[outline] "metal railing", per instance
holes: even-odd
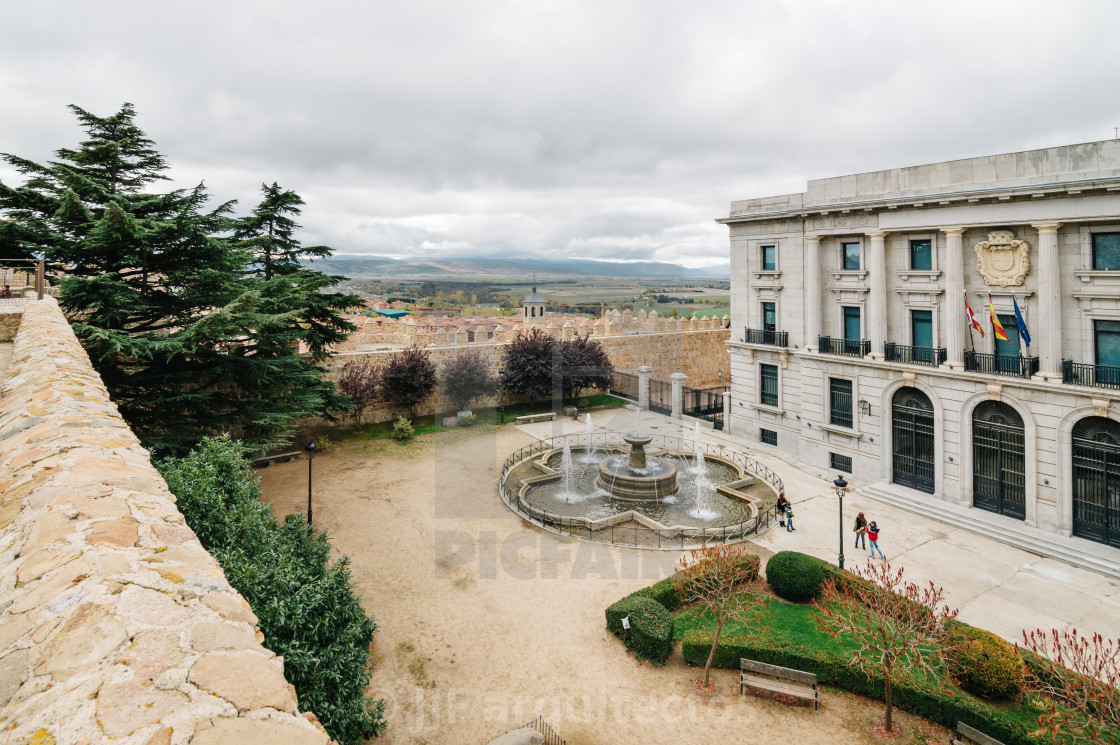
[[[682,413],[683,415],[696,417],[707,421],[711,421],[716,429],[723,430],[723,393],[730,389],[726,385],[707,389],[699,389],[684,387]]]
[[[672,383],[668,381],[664,381],[652,379],[649,382],[649,409],[657,413],[667,414],[671,414],[672,410]]]
[[[821,335],[818,339],[818,351],[822,353],[859,357],[863,357],[871,353],[871,342],[867,340],[856,340],[838,339]]]
[[[763,532],[776,523],[778,518],[773,505],[761,509],[749,519],[714,528],[673,527],[658,529],[635,524],[618,525],[601,523],[586,518],[560,515],[530,504],[520,497],[521,482],[511,483],[510,475],[513,470],[550,450],[562,448],[566,440],[571,445],[587,446],[586,434],[573,434],[545,439],[522,447],[506,458],[500,471],[499,488],[500,496],[507,505],[525,520],[544,529],[594,542],[642,548],[681,550],[706,547],[718,543],[734,543]],[[784,494],[784,485],[781,478],[769,467],[743,454],[729,449],[702,443],[702,452],[735,462],[746,472],[761,481],[776,494]],[[679,452],[694,452],[694,443],[681,438],[664,435],[654,435],[648,448]],[[595,433],[592,437],[592,447],[627,447],[622,433]]]
[[[524,725],[523,728],[529,728],[534,729],[544,736],[544,745],[566,745],[566,741],[549,725],[543,720],[543,716],[538,716],[538,718]]]
[[[1003,355],[980,353],[969,350],[964,352],[964,365],[966,371],[1028,378],[1039,371],[1039,357],[1025,357],[1013,355]]]
[[[611,384],[609,392],[615,396],[636,402],[639,398],[639,380],[637,375],[616,371],[612,371],[611,376]]]
[[[788,332],[784,331],[764,330],[744,328],[744,342],[747,343],[783,347],[788,347]]]
[[[910,346],[887,342],[884,346],[884,357],[886,361],[933,366],[937,366],[945,362],[947,358],[947,348],[934,348],[918,346]]]
[[[29,299],[28,292],[32,292],[38,300],[42,300],[46,292],[45,269],[43,259],[0,259],[0,309],[9,308],[22,308]]]
[[[1120,367],[1076,363],[1069,360],[1062,360],[1062,383],[1113,389],[1120,389]]]

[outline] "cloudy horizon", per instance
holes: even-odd
[[[81,138],[67,103],[107,116],[127,100],[137,106],[137,121],[167,158],[177,187],[205,181],[216,201],[238,199],[240,213],[256,204],[260,182],[278,182],[304,196],[303,242],[329,244],[339,253],[408,257],[481,256],[665,261],[695,267],[727,263],[727,228],[715,223],[733,200],[799,191],[813,178],[1111,138],[1120,122],[1120,103],[1106,93],[1115,83],[1120,5],[1110,2],[780,2],[679,4],[666,2],[441,2],[381,3],[197,2],[185,8],[110,0],[94,4],[27,3],[8,8],[0,40],[0,150],[43,162]],[[19,183],[14,172],[0,165],[0,181]]]

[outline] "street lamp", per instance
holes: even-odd
[[[504,368],[499,368],[498,372],[499,376],[500,413],[500,424],[504,424],[504,377],[506,372]]]
[[[308,498],[307,521],[310,527],[312,524],[312,519],[313,515],[312,510],[312,467],[313,459],[316,448],[314,442],[309,441],[304,449],[306,451],[308,464]]]
[[[722,368],[718,368],[720,369],[717,369],[717,374],[720,386],[722,386],[722,375],[723,373]]]
[[[840,570],[844,570],[844,553],[843,549],[844,543],[843,516],[843,499],[847,489],[847,483],[841,474],[834,481],[834,488],[839,500],[839,523],[838,527],[839,541],[839,551],[838,562]]]

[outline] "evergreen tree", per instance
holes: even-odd
[[[338,400],[319,369],[299,357],[301,307],[266,284],[249,282],[251,255],[241,244],[221,236],[230,230],[231,202],[208,209],[205,186],[154,193],[153,183],[165,179],[166,162],[134,122],[134,109],[127,103],[116,114],[103,118],[72,106],[88,138],[76,149],[57,150],[58,160],[43,165],[8,154],[2,157],[27,179],[17,187],[0,184],[0,217],[14,221],[17,227],[0,232],[0,239],[13,242],[13,250],[45,257],[54,270],[65,272],[59,300],[118,407],[147,447],[166,452],[184,452],[206,434],[229,431],[244,436],[252,449],[263,449],[280,444],[299,419],[324,412]],[[301,287],[324,286],[308,280]],[[317,338],[308,345],[326,346]]]

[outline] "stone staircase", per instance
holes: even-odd
[[[1041,556],[1054,559],[1107,576],[1120,579],[1120,550],[1080,538],[1062,536],[1029,526],[1023,522],[1009,517],[940,500],[930,495],[893,484],[880,482],[858,489],[856,493],[919,515],[986,536],[998,541]]]

